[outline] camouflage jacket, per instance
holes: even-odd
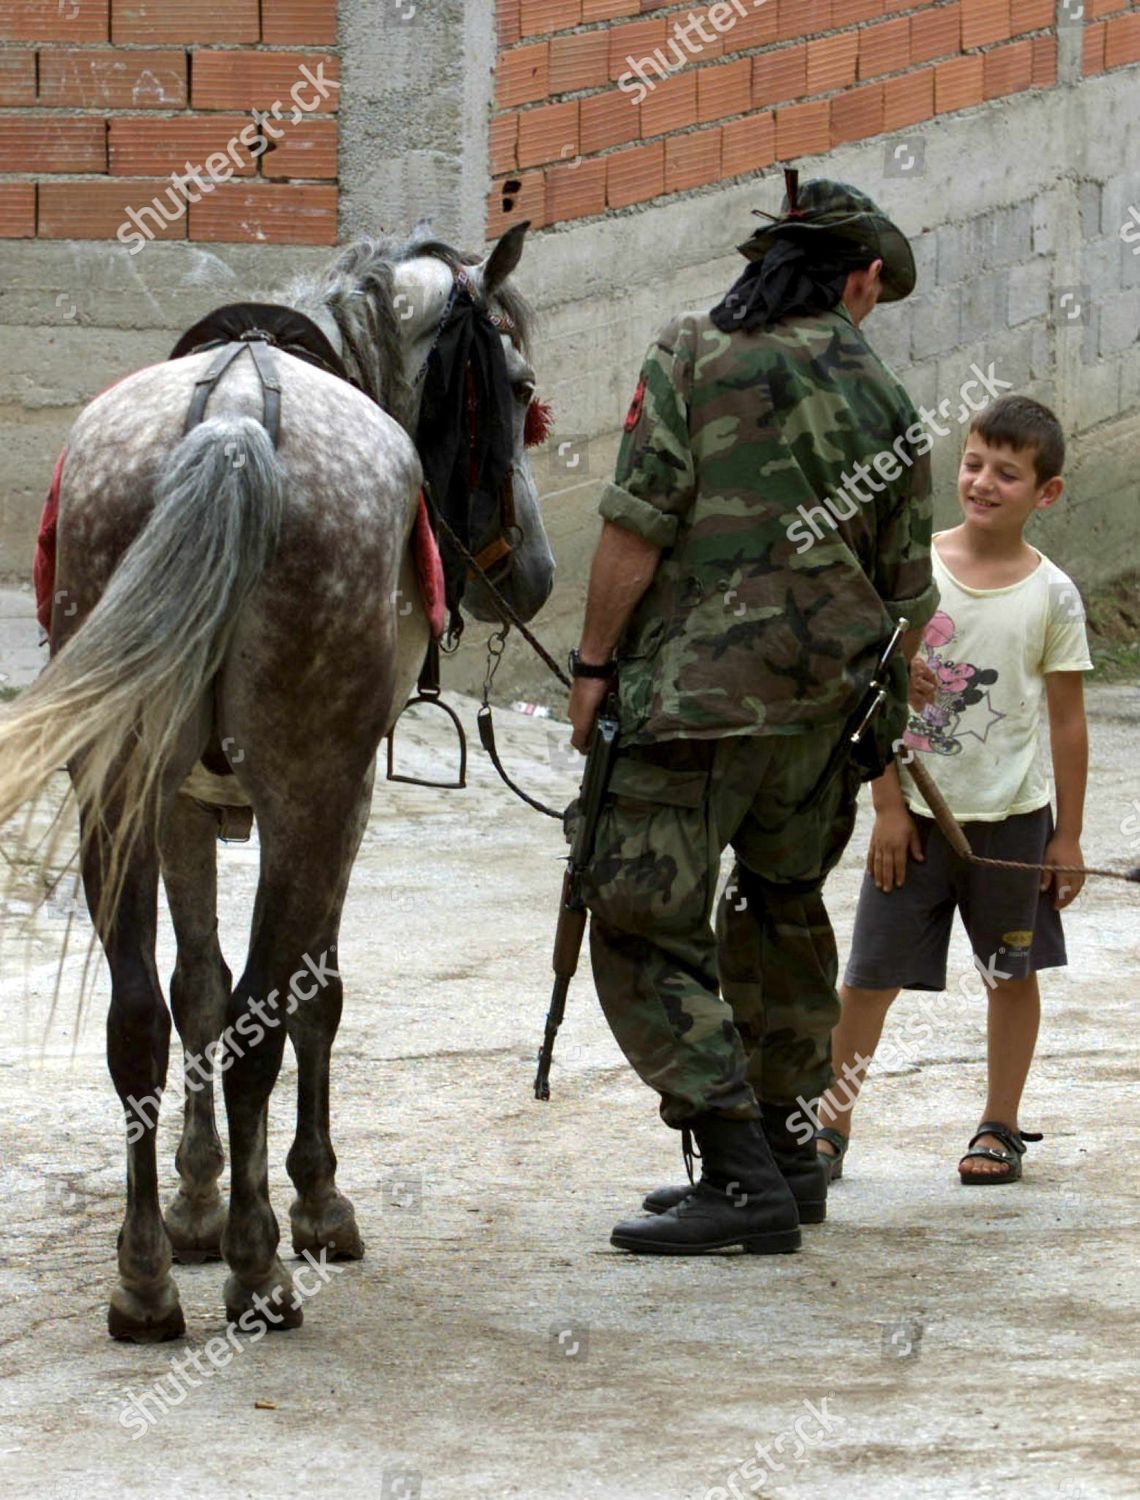
[[[796,734],[852,714],[880,649],[900,615],[921,627],[937,606],[931,568],[930,437],[903,388],[878,359],[842,307],[826,313],[792,318],[757,333],[722,333],[705,313],[686,313],[666,324],[646,356],[620,448],[614,482],[603,491],[600,514],[664,549],[654,579],[631,619],[620,653],[623,738],[627,743],[759,733]]]

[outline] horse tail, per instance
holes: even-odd
[[[245,416],[218,416],[193,428],[166,459],[156,485],[154,505],[146,524],[123,555],[94,609],[30,687],[0,713],[0,825],[43,790],[56,768],[70,767],[84,820],[84,840],[100,831],[100,919],[113,915],[130,853],[149,819],[156,834],[160,783],[185,725],[221,665],[241,608],[268,568],[281,529],[286,480],[277,454],[262,424]],[[41,871],[51,850],[34,862]]]

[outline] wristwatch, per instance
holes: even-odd
[[[596,664],[584,662],[577,650],[572,649],[569,653],[568,661],[569,673],[572,678],[603,679],[608,679],[616,676],[616,664],[612,659],[604,664]]]

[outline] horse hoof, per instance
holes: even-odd
[[[225,1288],[225,1305],[227,1320],[246,1334],[270,1332],[300,1327],[303,1322],[302,1300],[285,1268],[277,1262],[268,1278],[254,1286],[249,1286],[235,1274],[228,1278]]]
[[[293,1249],[295,1254],[327,1252],[328,1258],[334,1260],[362,1258],[365,1252],[364,1242],[357,1227],[353,1206],[350,1199],[338,1193],[314,1211],[305,1206],[301,1199],[295,1200],[290,1210]]]
[[[120,1285],[112,1292],[108,1315],[108,1329],[111,1336],[118,1340],[140,1343],[154,1343],[180,1338],[185,1334],[185,1322],[176,1286],[169,1277],[157,1295],[145,1300],[127,1287]]]
[[[175,1261],[184,1264],[196,1264],[204,1261],[221,1259],[221,1240],[226,1221],[226,1209],[219,1198],[198,1203],[179,1193],[171,1199],[164,1213],[164,1223]]]

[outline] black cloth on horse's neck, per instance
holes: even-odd
[[[750,263],[721,302],[709,313],[716,327],[724,332],[747,331],[771,325],[787,317],[831,310],[842,300],[849,271],[867,267],[866,253],[836,240],[825,240],[820,230],[776,239],[762,260]]]
[[[467,548],[475,552],[500,526],[500,494],[513,462],[514,438],[511,422],[513,399],[499,332],[462,289],[454,295],[427,362],[415,441],[432,501]],[[466,579],[467,563],[445,535],[438,536],[444,566],[447,602],[454,629]],[[467,370],[471,371],[475,403],[474,421],[470,420]]]

